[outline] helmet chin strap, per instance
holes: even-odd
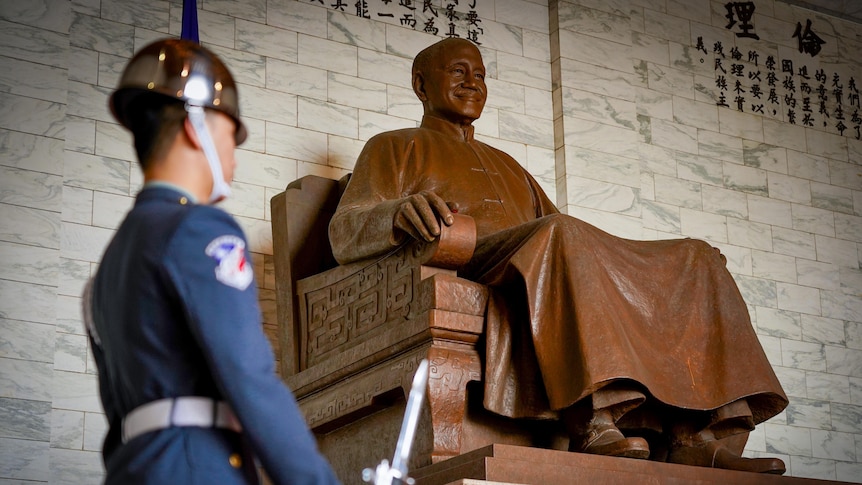
[[[231,192],[230,186],[225,182],[220,160],[210,133],[205,123],[205,112],[202,106],[186,104],[186,109],[193,128],[200,142],[211,172],[213,180],[213,185],[209,200],[209,203],[214,203],[230,196]]]

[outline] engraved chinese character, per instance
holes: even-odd
[[[734,15],[739,18],[739,27],[742,32],[737,32],[736,37],[745,37],[759,40],[759,36],[755,33],[749,32],[755,28],[751,22],[755,8],[754,1],[746,2],[728,2],[725,6],[727,10],[726,18],[730,21],[725,28],[730,29],[737,23]]]
[[[792,37],[798,38],[798,48],[799,52],[807,53],[814,57],[820,52],[822,45],[826,43],[811,30],[811,21],[809,18],[803,31],[801,23],[797,22],[797,27]]]

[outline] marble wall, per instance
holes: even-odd
[[[521,160],[565,211],[621,236],[647,239],[686,236],[704,238],[722,249],[747,301],[756,330],[791,400],[789,409],[753,432],[746,453],[778,455],[787,460],[790,475],[862,482],[862,255],[862,146],[850,130],[841,135],[834,126],[806,127],[788,122],[785,106],[775,114],[756,114],[718,106],[713,53],[697,51],[697,38],[756,50],[841,73],[843,82],[862,76],[857,54],[862,46],[862,27],[774,0],[755,0],[754,26],[760,41],[740,40],[727,27],[725,3],[706,0],[474,0],[491,93],[476,136]],[[99,453],[105,422],[97,395],[97,379],[79,315],[81,289],[142,182],[127,135],[109,115],[105,101],[129,56],[151,40],[180,33],[180,0],[33,0],[25,3],[5,0],[0,1],[0,296],[0,483],[99,483],[103,473]],[[415,31],[398,16],[380,17],[398,4],[368,0],[369,19],[358,17],[352,2],[342,12],[323,0],[200,0],[201,41],[224,58],[240,83],[242,108],[251,136],[239,150],[233,197],[223,206],[237,217],[250,238],[267,334],[275,337],[275,314],[269,199],[296,178],[310,173],[336,178],[350,171],[365,140],[382,131],[416,125],[422,111],[409,86],[411,57],[437,39],[422,30],[433,14],[415,0]],[[799,56],[786,30],[809,18],[826,43],[817,58]],[[448,31],[438,19],[439,39]]]

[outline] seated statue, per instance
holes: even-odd
[[[441,224],[452,225],[454,212],[475,218],[478,238],[474,256],[458,274],[490,287],[484,348],[484,408],[511,418],[558,418],[570,439],[570,451],[780,474],[786,469],[778,458],[746,458],[739,455],[753,426],[781,412],[789,403],[756,337],[745,304],[717,248],[693,239],[638,241],[619,238],[575,218],[560,213],[531,176],[511,156],[474,139],[473,121],[479,118],[486,100],[485,70],[481,54],[469,40],[447,38],[418,53],[412,68],[412,85],[425,110],[420,127],[382,133],[367,141],[329,227],[334,257],[342,264],[384,254],[410,238],[431,241],[440,234]]]

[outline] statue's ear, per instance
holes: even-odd
[[[414,92],[421,102],[422,100],[423,104],[428,98],[425,88],[425,80],[423,75],[419,70],[413,74],[412,83],[413,88]]]

